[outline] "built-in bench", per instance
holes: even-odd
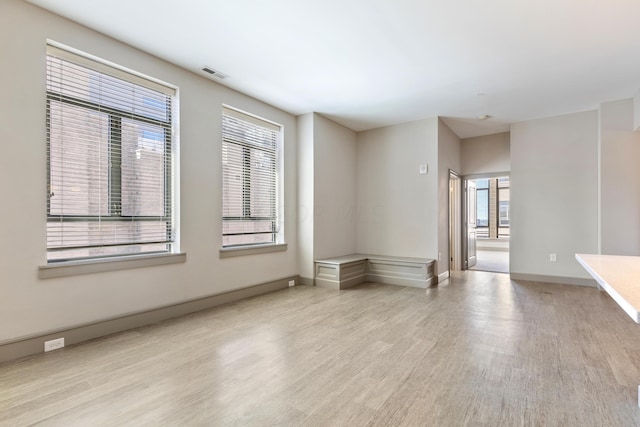
[[[335,289],[344,289],[366,281],[371,281],[381,283],[426,288],[438,282],[435,273],[435,263],[434,259],[358,254],[315,260],[315,285]]]

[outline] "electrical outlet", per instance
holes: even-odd
[[[550,252],[549,257],[550,262],[556,262],[557,260],[557,255],[555,253],[551,253]]]
[[[44,351],[46,352],[56,350],[64,347],[65,345],[65,341],[63,336],[62,338],[60,338],[44,342]]]
[[[289,287],[291,287],[295,286],[295,280],[289,280],[288,285],[289,283]]]

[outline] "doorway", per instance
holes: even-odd
[[[508,174],[501,176],[481,177],[466,179],[468,191],[467,198],[468,207],[470,217],[468,221],[468,228],[474,230],[476,240],[473,249],[474,260],[469,259],[468,268],[474,270],[509,273],[510,208],[510,182]]]

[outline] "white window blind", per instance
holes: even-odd
[[[278,230],[278,173],[280,136],[281,128],[271,123],[226,107],[223,111],[222,130],[223,214],[223,247],[272,243],[276,243]]]
[[[47,212],[47,250],[49,262],[77,259],[172,251],[174,239],[173,203],[172,112],[175,90],[144,78],[53,46],[47,46],[47,106],[46,110],[48,177]]]

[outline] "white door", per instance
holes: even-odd
[[[466,261],[465,259],[466,268],[470,268],[476,265],[477,261],[476,248],[476,225],[477,213],[476,186],[475,181],[470,180],[466,180]]]

